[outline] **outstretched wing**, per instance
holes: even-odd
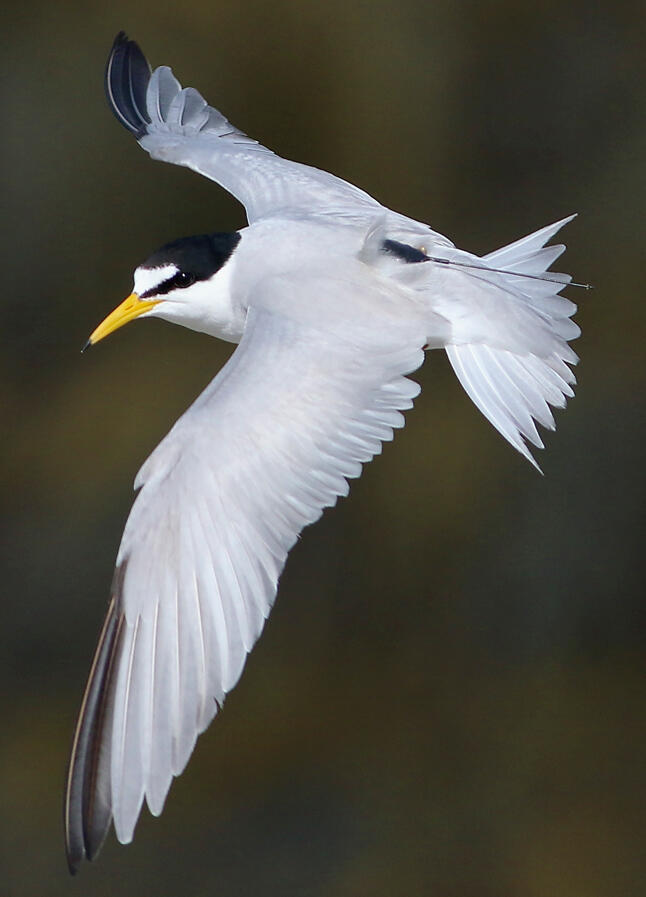
[[[303,285],[295,281],[264,285],[275,298],[250,311],[243,339],[229,362],[148,459],[136,480],[140,490],[127,523],[118,556],[111,603],[82,706],[70,765],[66,804],[66,836],[70,869],[97,853],[113,819],[118,840],[129,843],[145,797],[153,815],[161,812],[172,778],[182,772],[199,734],[205,729],[234,685],[271,609],[283,564],[301,529],[348,492],[348,483],[403,423],[402,409],[409,408],[420,387],[403,376],[421,364],[424,327],[384,299],[381,310],[373,295],[342,282]],[[328,296],[336,314],[326,330],[314,318]],[[300,310],[292,295],[306,287],[310,301]]]
[[[108,101],[119,122],[134,134],[142,147],[155,159],[188,167],[223,186],[244,205],[250,222],[279,210],[287,213],[301,210],[310,214],[319,211],[339,216],[360,214],[362,209],[372,216],[382,207],[365,192],[327,172],[281,158],[230,124],[220,112],[209,106],[196,89],[181,87],[170,68],[162,66],[152,71],[139,46],[122,32],[115,39],[107,64],[105,82]]]

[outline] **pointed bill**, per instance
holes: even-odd
[[[99,324],[89,337],[87,345],[93,345],[124,325],[138,317],[159,303],[160,299],[142,300],[137,294],[133,292]]]

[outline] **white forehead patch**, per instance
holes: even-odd
[[[175,264],[168,264],[154,268],[148,268],[140,267],[135,270],[134,275],[134,292],[139,296],[148,291],[155,288],[175,275],[179,270]]]

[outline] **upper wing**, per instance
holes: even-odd
[[[194,88],[182,88],[169,67],[161,66],[152,72],[138,45],[121,32],[116,38],[108,59],[105,80],[108,101],[118,120],[136,136],[141,146],[155,159],[186,166],[217,182],[244,204],[250,222],[277,211],[319,211],[340,216],[358,214],[363,208],[372,215],[382,207],[365,192],[327,172],[281,158],[230,124],[220,112],[210,106]]]
[[[281,300],[250,311],[243,339],[229,362],[148,459],[136,480],[141,489],[129,516],[119,553],[111,603],[82,706],[70,764],[66,804],[66,836],[70,869],[97,853],[113,818],[118,840],[130,841],[145,796],[152,814],[160,814],[171,780],[183,770],[199,733],[204,730],[235,683],[271,609],[281,568],[299,532],[348,491],[347,478],[355,477],[404,420],[400,410],[410,407],[420,387],[402,376],[422,363],[423,326],[403,322],[395,307],[369,310],[367,297],[352,306],[367,311],[359,328],[338,320],[323,331],[307,312],[297,320],[281,309]],[[331,300],[339,314],[348,306],[347,295],[333,289]],[[324,297],[309,289],[307,306],[316,309]],[[289,290],[289,283],[273,287]]]

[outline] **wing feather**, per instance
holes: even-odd
[[[105,727],[110,727],[111,713],[110,689],[114,664],[118,654],[124,618],[113,596],[110,602],[105,622],[98,641],[74,736],[68,771],[64,812],[65,832],[68,863],[71,873],[75,873],[84,858],[92,859],[98,852],[107,834],[112,817],[109,783],[110,754],[111,742],[102,737]]]
[[[298,533],[347,492],[347,478],[359,475],[361,468],[404,421],[400,411],[410,406],[420,387],[403,376],[421,363],[424,329],[421,320],[405,324],[391,311],[379,322],[379,303],[364,320],[347,322],[342,334],[322,331],[314,322],[293,321],[269,308],[251,308],[243,340],[228,364],[155,451],[139,473],[140,490],[127,523],[119,554],[115,596],[97,656],[101,657],[82,711],[68,798],[70,863],[75,866],[90,852],[84,840],[95,779],[86,773],[98,751],[110,759],[103,773],[101,832],[91,846],[95,854],[112,815],[118,840],[130,841],[145,796],[152,814],[160,814],[173,777],[182,771],[197,739],[238,680],[247,655],[261,631],[274,601],[278,577]],[[121,637],[115,642],[116,620],[121,620]],[[349,307],[344,297],[338,298],[338,310]]]
[[[278,209],[297,208],[310,212],[323,211],[327,214],[344,214],[350,206],[355,212],[364,207],[373,214],[382,207],[364,191],[326,172],[279,157],[232,125],[219,111],[209,106],[194,88],[183,88],[166,65],[152,71],[139,46],[122,32],[116,38],[108,58],[105,81],[108,102],[119,122],[136,136],[141,146],[155,159],[186,166],[217,182],[243,203],[251,222]]]

